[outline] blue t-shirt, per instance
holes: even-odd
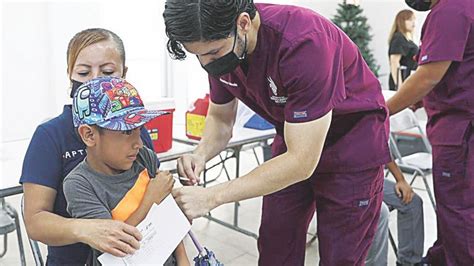
[[[63,191],[63,180],[69,172],[77,166],[86,157],[86,147],[77,134],[74,128],[72,118],[72,109],[71,105],[65,105],[62,114],[38,126],[32,138],[24,159],[20,183],[33,183],[49,187],[57,191],[53,212],[64,217],[71,218],[66,209],[66,202]],[[64,246],[48,246],[48,265],[69,265],[73,264],[82,265],[86,262],[90,249],[87,245],[80,243]],[[144,145],[153,150],[152,140],[144,127],[140,134]]]

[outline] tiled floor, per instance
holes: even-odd
[[[203,217],[194,221],[193,225],[193,229],[202,244],[215,252],[219,260],[226,265],[256,265],[258,258],[257,243],[255,239],[224,227],[208,220]],[[241,202],[239,220],[240,226],[257,233],[260,220],[261,197]],[[429,202],[428,196],[420,179],[415,182],[415,191],[424,199],[425,227],[425,249],[426,251],[436,238],[436,227],[435,214]],[[8,238],[8,252],[4,257],[0,259],[0,265],[20,265],[19,260],[19,255],[16,235],[10,234]],[[257,165],[252,151],[246,151],[242,153],[241,174],[245,173],[253,169]],[[212,212],[214,216],[231,223],[233,214],[233,204],[228,204],[218,208]],[[317,265],[319,260],[317,251],[318,245],[317,240],[307,248],[306,255],[306,265]],[[24,243],[27,255],[27,265],[34,265],[33,259],[31,253],[23,226],[22,229]],[[191,260],[197,252],[188,237],[185,241],[188,254]],[[391,213],[390,227],[396,238],[396,212]],[[21,196],[15,196],[7,199],[8,202],[18,208]],[[390,249],[389,258],[389,265],[395,265],[394,253]],[[18,173],[9,173],[2,170],[2,177],[10,176],[18,176]],[[228,169],[234,169],[235,163],[230,160],[227,164]],[[312,223],[309,232],[314,233],[315,229],[314,223]],[[0,241],[0,247],[3,246],[3,241]],[[43,254],[46,254],[45,250],[43,245]],[[261,151],[258,151],[261,160]],[[170,167],[170,164],[164,166]],[[220,179],[225,180],[222,176]],[[308,234],[308,238],[312,237]]]

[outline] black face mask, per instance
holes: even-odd
[[[71,79],[72,87],[71,86],[70,98],[73,98],[75,93],[79,87],[84,83],[82,82],[81,82]]]
[[[239,57],[234,53],[234,49],[236,44],[237,36],[237,28],[235,32],[234,42],[231,51],[225,55],[219,58],[214,61],[202,66],[211,76],[218,77],[231,72],[235,70],[235,69],[245,58],[247,54],[247,35],[245,35],[245,42],[244,47],[245,45],[244,51],[240,57]]]
[[[405,0],[406,4],[415,10],[420,11],[427,11],[431,9],[431,4],[432,4],[431,0]]]

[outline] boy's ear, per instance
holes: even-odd
[[[99,134],[98,130],[89,125],[80,125],[78,128],[78,133],[83,141],[87,147],[91,147],[96,145],[97,137],[98,133]]]

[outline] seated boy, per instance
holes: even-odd
[[[83,84],[74,95],[72,113],[75,128],[86,146],[87,155],[84,161],[71,171],[63,182],[64,192],[67,202],[67,209],[71,216],[75,218],[106,219],[116,219],[135,226],[144,219],[153,203],[159,203],[171,192],[174,182],[170,172],[157,172],[158,160],[155,153],[144,146],[140,138],[140,128],[147,122],[164,112],[146,110],[136,89],[129,83],[123,79],[111,77],[100,77]],[[182,241],[164,265],[190,265]]]
[[[366,265],[369,266],[387,265],[388,249],[388,221],[389,215],[387,205],[392,208],[397,210],[398,248],[397,260],[396,265],[421,265],[424,240],[423,202],[420,196],[414,193],[410,185],[405,179],[403,174],[400,169],[394,161],[387,164],[388,169],[396,179],[396,183],[388,179],[384,179],[384,197],[382,205],[382,210],[375,236],[366,259]]]

